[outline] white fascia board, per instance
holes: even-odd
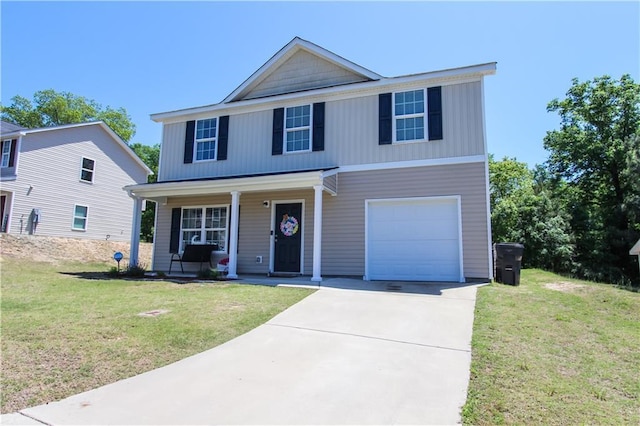
[[[248,192],[280,190],[291,189],[310,188],[315,185],[323,185],[323,171],[318,171],[309,172],[250,177],[244,177],[225,179],[201,181],[169,182],[141,185],[134,185],[124,186],[124,190],[135,196],[145,198],[152,198],[197,195],[205,195],[231,193],[231,191]]]
[[[340,166],[337,170],[338,173],[342,173],[397,169],[417,167],[424,167],[450,165],[474,163],[483,163],[487,160],[485,155],[476,155],[472,156],[450,157],[444,158],[428,159],[375,163],[354,165]]]
[[[634,245],[629,252],[630,255],[636,255],[640,256],[640,240]]]
[[[17,131],[9,133],[3,134],[0,137],[0,139],[4,140],[8,139],[12,139],[18,137],[24,136],[25,134],[25,130],[20,130],[22,131]]]
[[[343,58],[319,46],[295,36],[295,38],[281,49],[270,59],[221,102],[224,103],[230,102],[247,89],[258,84],[268,76],[274,70],[295,53],[301,49],[309,52],[350,71],[376,81],[383,77],[369,70]]]
[[[477,81],[481,81],[484,76],[496,74],[496,62],[484,64],[391,78],[382,78],[381,80],[355,83],[327,88],[304,91],[234,102],[227,104],[223,103],[154,114],[150,116],[153,121],[167,124],[192,119],[203,118],[213,115],[224,115],[232,113],[245,113],[263,109],[268,105],[283,105],[294,100],[304,99],[310,102],[319,101],[331,101],[356,97],[367,96],[378,93],[383,89],[391,91],[402,90],[407,87],[420,84],[428,86],[458,84]]]

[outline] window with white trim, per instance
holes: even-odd
[[[80,180],[84,182],[93,183],[95,167],[95,160],[83,157],[81,164],[81,169]]]
[[[425,97],[423,89],[394,93],[394,119],[395,141],[400,142],[418,140],[425,140]]]
[[[228,218],[228,211],[227,206],[206,206],[204,207],[190,207],[182,209],[180,251],[182,252],[187,244],[218,244],[218,252],[226,252],[227,246]]]
[[[302,106],[290,107],[285,109],[285,153],[311,151],[311,105],[304,105]]]
[[[73,230],[86,231],[87,227],[88,215],[88,206],[76,205],[75,204],[74,209],[73,223],[72,228]]]
[[[196,120],[195,139],[194,147],[195,151],[195,161],[216,160],[217,142],[217,118],[213,118],[209,119]]]
[[[9,140],[4,140],[2,144],[2,148],[1,167],[5,168],[9,167],[11,152],[11,146],[12,142],[9,138]]]

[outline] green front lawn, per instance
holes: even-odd
[[[499,424],[542,424],[546,425],[593,424],[640,425],[640,294],[607,285],[577,281],[539,270],[523,270],[520,286],[494,284],[478,289],[472,348],[472,370],[467,402],[463,409],[464,424],[490,425]]]
[[[310,294],[313,290],[216,283],[177,284],[163,281],[132,281],[92,276],[83,272],[106,271],[110,265],[65,264],[60,266],[6,258],[1,263],[1,348],[2,352],[0,412],[5,413],[56,400],[162,366],[221,344],[256,327]],[[169,311],[158,315],[145,317],[138,314],[152,311]]]

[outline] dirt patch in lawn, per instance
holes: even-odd
[[[558,291],[565,292],[573,292],[577,290],[582,289],[586,287],[585,285],[572,283],[568,282],[555,282],[553,283],[549,283],[545,284],[545,288]]]
[[[96,262],[113,263],[113,254],[118,251],[123,252],[124,258],[121,264],[125,266],[128,262],[130,250],[129,242],[50,237],[45,236],[0,234],[0,260],[5,261],[12,258],[25,258],[39,262],[58,263],[62,261],[72,261],[92,263]],[[150,268],[152,247],[152,243],[140,243],[139,250],[139,262]]]

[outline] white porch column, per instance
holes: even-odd
[[[130,246],[129,264],[132,266],[138,265],[139,247],[141,227],[142,199],[129,194],[133,198],[134,202]]]
[[[230,216],[231,225],[230,234],[229,251],[228,278],[238,278],[237,273],[237,254],[238,240],[239,218],[239,197],[241,193],[238,191],[231,191],[232,200],[231,207],[231,218]]]
[[[321,258],[322,236],[322,214],[323,210],[322,206],[323,186],[320,185],[313,186],[315,192],[314,203],[314,224],[313,247],[313,275],[310,281],[318,282],[322,281],[321,272]]]

